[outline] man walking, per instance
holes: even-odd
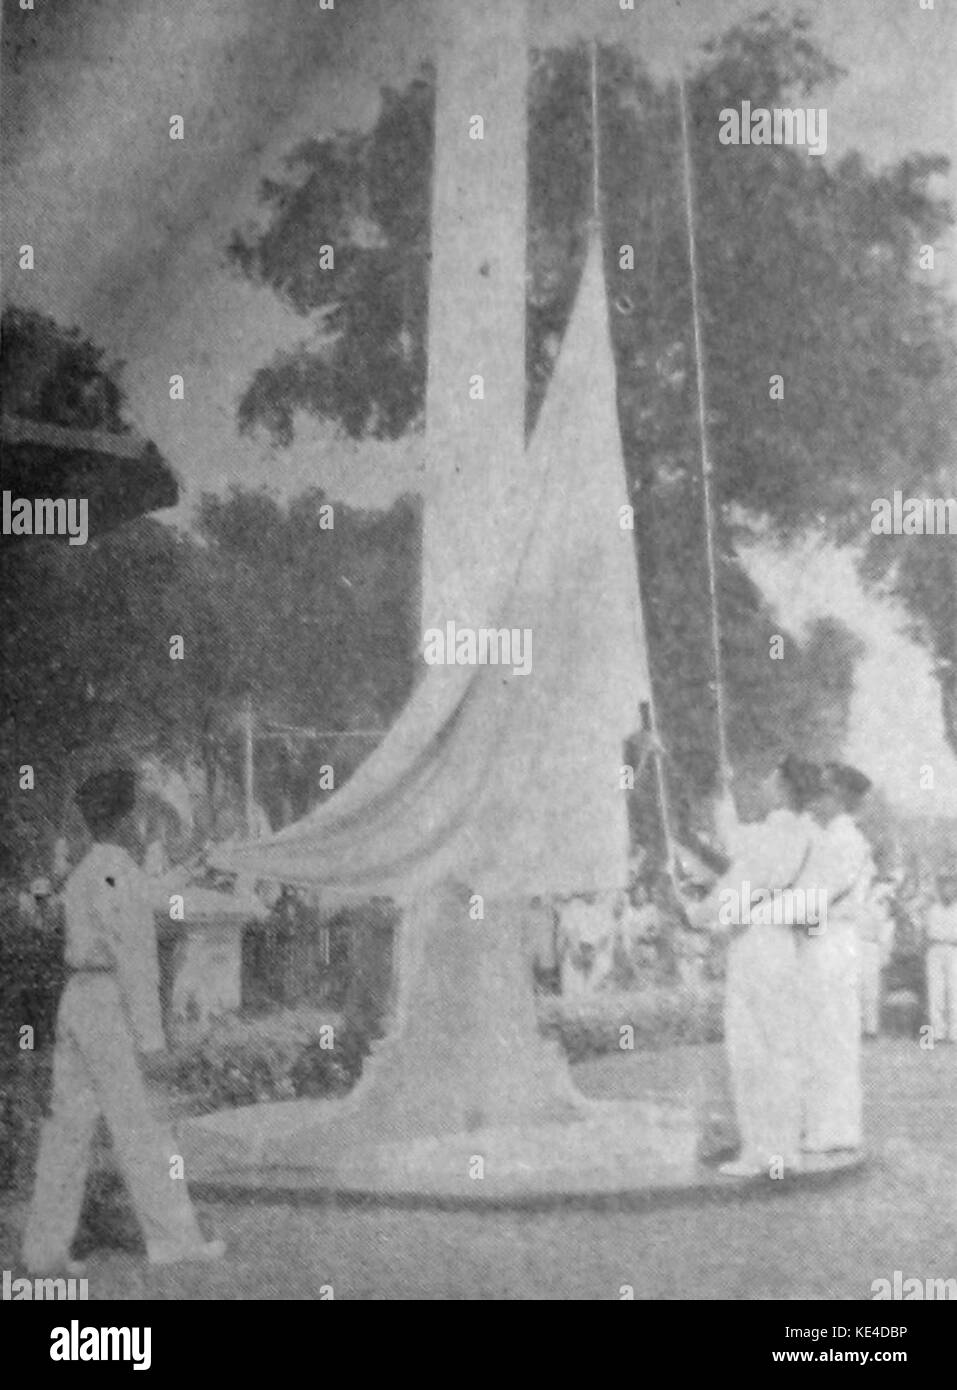
[[[24,1259],[34,1273],[71,1267],[70,1248],[80,1214],[96,1121],[103,1114],[146,1241],[148,1257],[153,1264],[220,1257],[223,1243],[203,1241],[183,1179],[171,1177],[172,1137],[151,1115],[134,1048],[149,1056],[165,1049],[159,1010],[157,951],[149,884],[126,848],[135,798],[134,774],[115,770],[89,779],[77,793],[77,802],[96,843],[70,876],[64,889],[66,985],[58,1009],[50,1114],[42,1129],[33,1195],[24,1240]]]

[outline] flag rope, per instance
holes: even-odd
[[[647,710],[651,749],[654,764],[661,820],[663,846],[665,853],[665,870],[676,896],[676,901],[680,906],[681,900],[677,884],[677,858],[673,833],[671,805],[664,764],[665,750],[661,735],[653,679],[649,660],[648,679],[648,700],[641,705],[642,720]],[[591,44],[592,175],[593,214],[592,219],[593,233],[601,245],[600,184],[600,162],[601,154],[599,112],[599,76],[598,43],[596,37]]]
[[[598,43],[596,37],[591,44],[591,107],[592,129],[592,214],[596,227],[600,218],[600,149],[598,70]]]
[[[693,334],[697,389],[697,410],[705,518],[706,553],[710,607],[711,638],[714,672],[720,792],[726,792],[731,780],[731,767],[727,742],[727,734],[714,530],[713,466],[710,453],[707,419],[707,389],[701,313],[700,281],[695,233],[695,212],[687,98],[684,72],[679,77],[684,198],[691,286]]]

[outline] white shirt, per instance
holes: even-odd
[[[732,859],[731,865],[721,880],[720,887],[741,893],[743,884],[748,883],[752,895],[759,892],[771,892],[807,882],[805,868],[820,834],[819,827],[810,815],[782,808],[771,812],[763,821],[752,823],[729,822],[722,825],[722,835]],[[750,913],[750,924],[759,925],[773,920],[773,902],[757,902]]]
[[[890,957],[894,935],[895,925],[891,910],[890,901],[893,891],[893,885],[879,882],[872,885],[865,906],[858,919],[858,929],[861,940],[879,946],[882,959],[886,962]]]
[[[928,909],[926,918],[927,928],[926,933],[928,942],[936,944],[944,943],[957,945],[957,903],[946,905],[935,901]]]
[[[802,885],[821,893],[826,891],[828,920],[857,920],[867,908],[876,871],[869,843],[851,816],[845,813],[835,817],[819,833],[802,877]]]
[[[158,960],[153,912],[157,894],[130,855],[116,844],[96,844],[69,876],[63,891],[65,915],[65,961],[71,969],[104,968],[115,972],[124,1007],[139,1047],[148,1052],[166,1047],[160,1017]]]

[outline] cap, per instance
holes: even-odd
[[[822,777],[821,770],[817,764],[789,753],[778,766],[778,773],[790,786],[799,799],[803,802],[810,800],[819,795],[822,789]]]
[[[826,780],[832,788],[842,794],[858,798],[863,797],[871,788],[872,782],[864,773],[850,765],[835,763],[827,763],[825,770]]]

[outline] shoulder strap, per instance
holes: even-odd
[[[812,845],[808,839],[802,859],[797,869],[788,884],[786,884],[783,891],[794,887],[800,878],[807,864],[811,854]]]

